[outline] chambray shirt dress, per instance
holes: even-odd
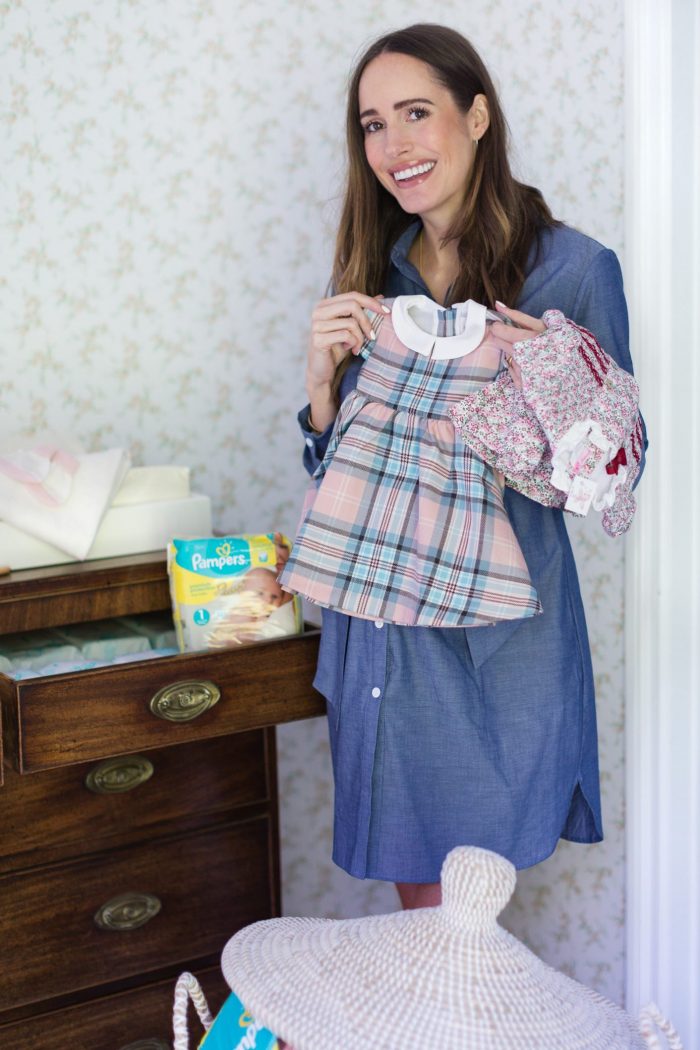
[[[576,570],[562,511],[542,506],[507,487],[504,503],[544,609],[540,616],[479,627],[451,628],[396,626],[323,609],[322,637],[314,686],[326,697],[335,786],[333,861],[353,876],[403,882],[438,882],[445,854],[458,843],[476,845],[504,854],[518,869],[534,865],[552,853],[560,837],[588,844],[602,839],[594,686],[588,638]],[[545,230],[534,251],[517,308],[537,317],[551,307],[592,331],[618,364],[631,373],[627,313],[619,265],[614,253],[583,234],[564,226]],[[431,294],[406,256],[421,224],[415,221],[393,247],[385,295]],[[323,458],[333,426],[318,435],[309,429],[308,406],[298,414],[305,440],[304,465],[312,473]],[[341,384],[341,400],[354,387],[362,360],[354,359]]]

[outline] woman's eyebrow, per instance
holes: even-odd
[[[414,98],[412,99],[403,100],[393,104],[393,109],[397,111],[410,105],[420,103],[433,105],[433,101],[426,98]],[[360,113],[360,119],[370,116],[376,116],[378,112],[376,109],[368,109]]]

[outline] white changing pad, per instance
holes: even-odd
[[[212,533],[210,497],[193,494],[186,498],[110,507],[105,515],[85,560],[113,557],[165,549],[174,536],[206,536]],[[74,562],[78,560],[55,547],[0,521],[0,565],[7,565],[14,570]]]
[[[158,465],[154,466],[130,467],[112,502],[112,506],[118,506],[187,498],[190,494],[190,468],[185,466]]]

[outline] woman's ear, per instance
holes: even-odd
[[[490,123],[490,118],[488,101],[485,95],[481,94],[475,94],[469,113],[471,128],[472,138],[478,140],[482,137],[488,128]]]

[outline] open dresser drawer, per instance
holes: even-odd
[[[320,633],[313,629],[302,635],[220,651],[189,654],[16,681],[0,674],[6,755],[20,772],[29,772],[141,750],[214,737],[323,714],[323,700],[312,688]],[[0,582],[0,634],[97,619],[105,615],[116,616],[169,608],[164,558],[111,567],[108,562],[96,562],[93,572],[59,569],[16,573],[10,580]],[[39,606],[39,610],[27,599],[23,581]]]
[[[131,752],[214,737],[323,714],[323,700],[312,688],[318,645],[318,631],[295,637],[269,641],[215,653],[196,653],[17,681],[0,676],[0,689],[4,708],[5,748],[12,763],[24,773]]]

